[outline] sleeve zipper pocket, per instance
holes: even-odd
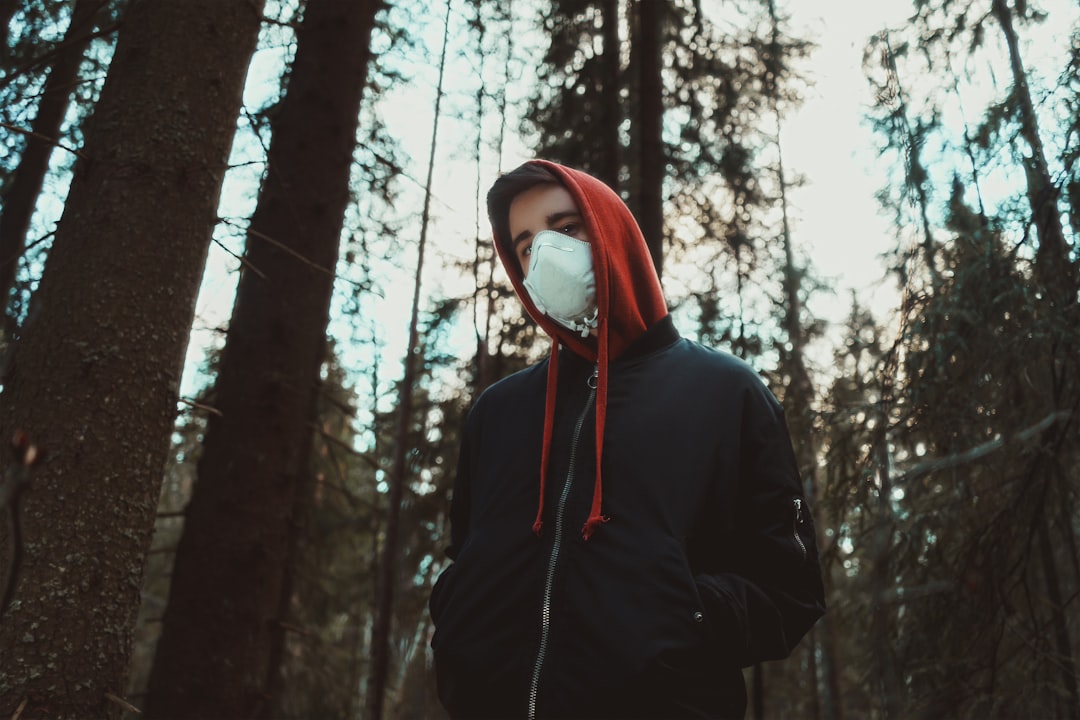
[[[795,498],[793,501],[794,506],[793,529],[793,535],[795,542],[799,549],[801,561],[805,561],[807,557],[807,548],[803,540],[800,535],[799,526],[804,523],[802,498]]]

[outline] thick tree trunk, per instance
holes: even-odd
[[[262,8],[258,0],[187,0],[183,3],[133,2],[129,8],[106,83],[85,135],[85,160],[78,165],[47,264],[0,396],[0,428],[25,428],[50,454],[24,498],[25,563],[14,601],[0,628],[0,717],[89,719],[120,716],[117,698],[124,691],[145,557],[149,546],[176,407],[180,373],[249,62],[257,40]]]
[[[60,48],[55,55],[44,86],[26,145],[10,185],[5,189],[0,217],[0,307],[6,306],[38,197],[44,182],[52,152],[59,138],[61,127],[70,103],[71,94],[77,78],[79,66],[91,42],[95,16],[103,4],[102,0],[75,0],[71,20]],[[5,29],[7,25],[0,13],[0,21]]]
[[[663,184],[665,168],[662,132],[663,100],[661,41],[665,12],[665,0],[637,0],[637,39],[640,44],[636,51],[638,59],[639,104],[637,118],[637,135],[640,153],[637,184],[639,198],[635,204],[638,219],[658,274],[662,275],[663,257]]]
[[[268,709],[267,684],[275,639],[281,631],[281,596],[296,499],[309,470],[307,437],[311,429],[343,219],[349,199],[349,181],[361,99],[370,55],[369,40],[380,1],[309,0],[297,36],[297,50],[285,95],[274,121],[266,178],[249,229],[246,260],[257,272],[242,272],[216,387],[218,414],[210,417],[196,484],[176,558],[169,600],[147,696],[146,716],[167,718],[258,717]]]

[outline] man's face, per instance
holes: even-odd
[[[509,224],[512,249],[519,262],[524,276],[528,276],[533,238],[540,231],[553,230],[585,242],[590,241],[579,210],[568,190],[560,184],[540,184],[517,195],[511,203],[509,210]]]

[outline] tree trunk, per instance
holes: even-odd
[[[782,120],[778,105],[775,70],[781,60],[774,56],[780,46],[780,22],[774,0],[768,0],[768,6],[771,28],[770,56],[766,65],[766,94],[770,99],[776,123],[777,184],[781,214],[781,237],[784,252],[782,326],[790,347],[785,365],[791,380],[786,394],[796,443],[797,460],[809,505],[818,512],[819,483],[818,462],[819,448],[816,440],[814,405],[815,389],[806,362],[807,332],[804,325],[802,295],[804,270],[797,266],[792,239],[787,191],[788,187],[781,136]],[[823,641],[829,629],[823,618],[808,634],[808,668],[811,684],[809,703],[813,719],[839,720],[831,688],[838,686],[834,660],[831,655],[832,643]],[[823,548],[823,524],[819,513],[816,528],[818,548]]]
[[[282,629],[281,597],[296,500],[309,473],[309,443],[343,219],[349,200],[349,182],[361,100],[370,56],[369,40],[380,1],[308,0],[297,36],[297,49],[286,92],[274,120],[265,181],[249,227],[246,259],[250,267],[241,276],[216,386],[218,414],[210,417],[196,484],[177,553],[167,609],[148,690],[146,716],[174,718],[255,718],[268,710],[267,680],[273,673],[273,649]]]
[[[664,152],[662,135],[663,103],[661,40],[665,11],[664,0],[637,0],[637,39],[640,44],[637,50],[638,63],[639,101],[637,120],[637,134],[640,152],[639,176],[636,184],[639,196],[636,204],[637,218],[649,248],[658,275],[662,275],[663,257],[663,208]]]
[[[434,110],[432,132],[412,298],[408,343],[403,362],[404,368],[398,402],[383,551],[379,571],[378,593],[372,640],[372,664],[367,702],[367,720],[382,720],[389,668],[390,643],[393,615],[393,597],[399,569],[399,531],[401,508],[408,472],[407,454],[412,416],[413,394],[416,380],[418,355],[421,351],[418,324],[424,259],[429,220],[436,152],[452,5],[452,0],[447,0],[446,14]]]
[[[905,151],[905,184],[914,191],[918,206],[922,236],[923,257],[930,275],[931,289],[936,293],[940,286],[940,276],[937,266],[937,246],[929,218],[930,201],[927,189],[929,176],[921,160],[921,155],[923,144],[913,131],[908,118],[908,109],[888,32],[882,32],[881,37],[885,45],[885,57],[886,71],[895,87],[897,108],[894,112],[897,130],[903,135],[900,139]]]
[[[1059,668],[1064,691],[1062,701],[1068,709],[1061,716],[1076,720],[1080,720],[1080,692],[1078,688],[1069,629],[1065,614],[1066,602],[1063,597],[1049,532],[1049,521],[1048,512],[1036,518],[1040,558],[1052,617],[1050,634],[1052,635],[1055,648],[1055,663]]]
[[[65,37],[55,55],[44,86],[26,145],[10,185],[4,191],[0,219],[0,306],[6,307],[39,193],[43,185],[52,152],[59,138],[62,124],[67,111],[80,64],[91,42],[95,16],[103,4],[102,0],[76,0]],[[0,13],[0,23],[8,27]]]
[[[78,163],[48,261],[0,395],[0,428],[23,428],[50,453],[24,498],[25,564],[14,602],[0,627],[3,666],[0,672],[0,717],[61,719],[118,717],[130,655],[145,557],[150,541],[176,409],[178,383],[248,66],[258,36],[263,4],[256,0],[188,0],[183,3],[137,2],[130,5],[99,104],[85,131],[85,161]]]
[[[1077,269],[1070,259],[1070,249],[1065,239],[1057,201],[1059,190],[1051,177],[1013,21],[1012,12],[1006,0],[993,0],[992,11],[1002,30],[1009,52],[1014,94],[1019,106],[1022,136],[1030,152],[1026,165],[1027,196],[1039,243],[1036,253],[1035,274],[1053,302],[1075,307],[1078,282]],[[1063,599],[1049,537],[1049,518],[1044,514],[1037,520],[1042,563],[1052,612],[1051,629],[1064,689],[1068,699],[1068,717],[1080,719],[1080,690],[1077,685],[1076,666],[1069,630],[1064,615],[1065,603]],[[1053,400],[1054,408],[1059,407],[1061,390],[1055,389]],[[1056,346],[1049,349],[1049,357],[1057,356]],[[1055,381],[1056,388],[1062,387]]]
[[[873,565],[871,569],[870,590],[872,600],[871,615],[871,641],[875,658],[875,670],[883,718],[887,720],[896,720],[902,717],[903,686],[893,653],[894,646],[893,633],[895,614],[888,597],[892,582],[891,560],[893,547],[893,525],[891,465],[888,432],[892,394],[892,379],[895,350],[887,360],[873,435],[875,471],[877,482],[877,514],[872,535]]]
[[[601,90],[602,116],[602,128],[601,135],[603,164],[598,170],[600,179],[618,193],[620,188],[621,147],[619,130],[622,119],[620,96],[620,83],[621,45],[619,37],[619,21],[618,0],[602,0],[601,5],[603,52],[602,60],[603,74]]]
[[[1003,32],[1009,51],[1014,96],[1019,104],[1022,136],[1030,151],[1026,169],[1029,203],[1039,243],[1036,255],[1036,270],[1045,286],[1052,289],[1053,295],[1063,297],[1066,302],[1074,303],[1077,284],[1076,271],[1069,260],[1069,249],[1065,239],[1057,204],[1058,190],[1051,177],[1038,125],[1037,118],[1019,48],[1019,43],[1012,20],[1012,13],[1006,0],[993,0],[993,12]]]
[[[10,22],[14,15],[17,8],[18,0],[0,0],[0,46],[7,47],[10,37]]]

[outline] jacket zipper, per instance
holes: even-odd
[[[541,633],[539,647],[531,681],[528,702],[528,719],[532,720],[536,719],[540,675],[548,647],[551,619],[551,602],[555,570],[563,539],[564,529],[564,513],[575,472],[576,455],[582,428],[588,412],[595,399],[598,374],[597,365],[587,382],[589,393],[584,407],[576,423],[572,438],[567,476],[556,508],[555,523],[555,534],[546,574],[541,613]]]
[[[793,533],[795,541],[799,548],[800,552],[801,560],[805,561],[807,557],[807,548],[799,533],[799,527],[804,521],[802,513],[802,500],[796,497],[793,502],[795,511],[793,523]]]

